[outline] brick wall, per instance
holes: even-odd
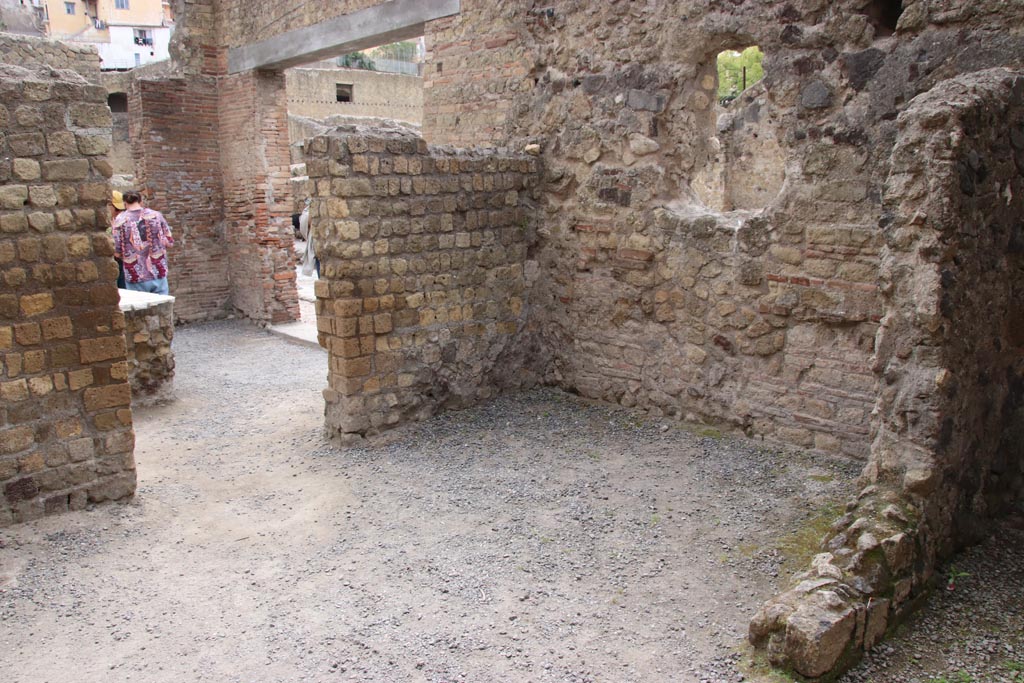
[[[230,246],[230,277],[233,305],[254,320],[278,323],[297,319],[299,315],[294,266],[294,240],[290,217],[292,210],[290,160],[285,82],[283,73],[250,72],[221,78],[218,83],[220,102],[220,138],[233,141],[221,148],[221,165],[224,181],[223,199],[226,224],[226,241]]]
[[[130,496],[135,488],[132,423],[124,335],[124,318],[119,311],[113,245],[105,231],[110,169],[104,158],[110,144],[111,119],[103,88],[63,74],[0,64],[0,276],[0,447],[0,525],[64,510],[83,508],[87,503]]]
[[[217,84],[213,78],[195,77],[134,80],[129,93],[130,134],[138,186],[146,191],[148,205],[164,213],[173,231],[176,244],[169,252],[169,280],[171,291],[179,300],[174,312],[180,320],[191,321],[222,317],[229,310],[230,282],[228,271],[228,246],[224,232],[223,186],[221,172]]]
[[[317,289],[317,310],[321,344],[330,352],[329,388],[325,392],[328,430],[337,433],[365,433],[426,416],[442,405],[457,405],[488,397],[501,386],[516,386],[536,380],[530,361],[528,249],[534,241],[535,210],[531,198],[539,183],[537,159],[500,153],[461,153],[427,148],[424,141],[409,132],[372,133],[352,126],[306,141],[307,170],[317,191],[310,211],[322,267]]]

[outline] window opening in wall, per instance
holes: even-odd
[[[902,13],[903,9],[901,0],[872,0],[861,12],[866,15],[875,29],[875,37],[879,38],[889,36],[895,33],[899,19]]]
[[[762,64],[764,55],[758,46],[751,46],[741,50],[726,50],[718,54],[716,62],[718,78],[718,90],[717,94],[719,102],[724,105],[732,101],[748,88],[761,80],[764,74]]]
[[[129,0],[115,0],[115,8],[122,10],[129,10]]]
[[[134,29],[134,43],[138,45],[153,46],[153,38],[152,34],[149,30],[141,29]]]
[[[128,98],[126,93],[112,93],[108,95],[108,105],[112,113],[126,113],[128,110]]]
[[[354,102],[353,95],[353,85],[351,84],[338,83],[336,86],[336,102],[349,103]]]
[[[75,15],[75,2],[65,2],[64,5],[66,14],[71,15]]]
[[[770,205],[782,188],[785,175],[785,154],[780,144],[778,130],[780,123],[774,114],[764,86],[764,54],[758,46],[738,46],[716,54],[713,63],[710,57],[698,76],[697,86],[704,97],[695,96],[693,101],[703,103],[699,108],[707,126],[704,163],[690,179],[690,186],[704,208],[717,212],[758,211]]]
[[[134,53],[134,62],[135,66],[140,66],[141,64],[141,57],[140,53]]]

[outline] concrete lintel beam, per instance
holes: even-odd
[[[237,73],[253,70],[280,70],[393,42],[423,36],[426,22],[460,13],[460,0],[393,0],[307,27],[287,32],[257,43],[230,49],[228,55],[228,73]]]

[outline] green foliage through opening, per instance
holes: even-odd
[[[757,46],[751,46],[742,51],[728,50],[721,52],[717,58],[718,86],[718,98],[721,103],[726,104],[736,97],[745,89],[761,80],[764,74],[762,65],[764,54]],[[746,71],[744,85],[744,68]]]

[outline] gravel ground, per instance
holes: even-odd
[[[846,500],[859,466],[843,460],[813,460],[705,429],[655,421],[613,406],[593,404],[550,389],[518,394],[390,432],[344,450],[325,442],[321,430],[326,357],[321,350],[297,346],[238,321],[181,328],[175,338],[177,402],[136,412],[139,490],[132,503],[106,506],[0,530],[0,666],[10,683],[81,681],[617,681],[730,682],[759,678],[738,668],[748,619],[758,604],[785,585],[793,553],[834,501]],[[1021,538],[1006,536],[1008,546],[1016,538],[1015,565],[982,554],[959,590],[935,603],[968,599],[985,576],[1017,583],[989,606],[994,619],[1014,599],[1016,636],[966,642],[950,656],[973,663],[989,645],[1020,651]],[[901,651],[873,659],[874,671],[902,671]],[[973,604],[949,613],[971,626]],[[906,681],[863,671],[855,681]]]

